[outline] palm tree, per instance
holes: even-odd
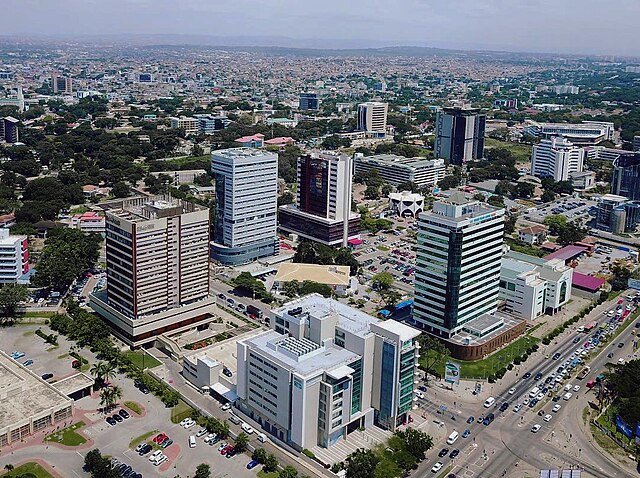
[[[100,398],[100,405],[104,407],[105,411],[113,407],[122,396],[122,391],[119,387],[115,386],[107,386],[101,391]]]
[[[105,369],[107,365],[105,362],[99,361],[95,363],[94,363],[90,369],[90,372],[97,382],[101,382],[104,383]]]
[[[107,383],[111,380],[115,378],[117,374],[116,370],[116,366],[113,363],[109,362],[105,362],[103,367],[102,374],[102,379]]]
[[[111,386],[112,400],[112,405],[115,405],[122,397],[122,390],[117,386]]]

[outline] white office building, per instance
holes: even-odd
[[[407,419],[407,414],[413,407],[414,385],[419,347],[416,341],[419,331],[393,320],[382,321],[334,300],[312,293],[272,311],[272,331],[237,342],[237,394],[240,399],[239,408],[253,418],[271,435],[298,449],[327,448],[345,438],[350,432],[376,424],[392,430]]]
[[[417,253],[415,279],[415,298],[413,318],[419,326],[438,336],[449,338],[464,328],[466,324],[484,315],[494,313],[497,309],[504,226],[504,209],[493,208],[479,201],[467,199],[460,192],[433,204],[433,211],[420,214],[418,221]]]
[[[211,319],[210,309],[213,302],[209,295],[209,209],[193,203],[172,198],[158,197],[134,197],[103,204],[106,214],[106,243],[107,289],[92,294],[89,301],[92,308],[110,322],[116,334],[130,345],[138,345],[155,340],[156,336],[164,332],[186,330]]]
[[[553,137],[549,139],[544,139],[538,144],[533,146],[532,161],[532,174],[539,177],[550,177],[557,181],[566,181],[571,179],[571,174],[583,171],[585,153],[584,149],[573,145],[570,141],[562,137]]]
[[[357,129],[360,131],[365,131],[369,134],[377,136],[383,136],[386,134],[387,126],[387,120],[388,104],[380,102],[366,102],[358,105],[357,118]]]
[[[428,159],[419,157],[413,158],[407,158],[402,156],[391,154],[380,154],[366,157],[357,152],[354,158],[355,162],[354,166],[355,174],[366,175],[373,169],[377,171],[382,179],[395,187],[403,183],[412,182],[416,184],[421,188],[436,186],[438,181],[444,178],[446,173],[445,159]]]
[[[404,217],[417,217],[424,209],[424,197],[420,194],[407,191],[389,193],[389,206],[392,211],[399,216]]]
[[[29,263],[28,240],[27,236],[23,235],[11,235],[9,228],[0,228],[0,284],[10,283],[12,284],[26,282],[29,271]]]
[[[273,255],[278,252],[278,242],[276,234],[277,220],[278,154],[254,148],[241,147],[214,151],[212,155],[212,171],[215,177],[216,197],[216,213],[213,228],[212,258],[224,264],[235,265],[246,263],[259,258]]]
[[[559,259],[547,260],[515,252],[508,252],[502,259],[500,277],[500,298],[505,301],[506,310],[526,320],[532,320],[544,314],[553,315],[569,302],[571,295],[573,269]]]

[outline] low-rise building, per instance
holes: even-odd
[[[548,229],[546,226],[540,225],[535,225],[520,229],[518,232],[518,236],[519,240],[527,244],[531,245],[542,244],[546,240]]]
[[[260,133],[252,135],[246,136],[236,139],[235,142],[239,143],[239,146],[247,148],[259,148],[263,147],[264,143],[264,135]]]
[[[439,180],[443,179],[446,172],[446,168],[444,159],[408,158],[392,154],[380,154],[366,157],[359,153],[355,155],[354,162],[355,174],[362,175],[367,175],[371,170],[375,169],[383,180],[394,186],[397,186],[403,183],[412,182],[422,188],[435,186]]]
[[[94,211],[90,211],[82,214],[77,214],[71,217],[70,227],[73,228],[78,229],[85,233],[96,233],[104,235],[105,233],[106,222],[105,217]]]
[[[277,290],[282,290],[283,286],[288,282],[295,281],[302,283],[305,281],[310,281],[330,286],[336,295],[341,296],[345,296],[357,289],[358,280],[350,276],[350,266],[292,263],[284,263],[279,265],[276,275],[274,279],[273,288]]]
[[[182,116],[178,117],[170,117],[170,124],[172,129],[184,129],[186,134],[194,134],[198,132],[198,119],[191,117]]]
[[[569,174],[569,178],[574,189],[575,190],[581,192],[587,191],[594,188],[596,185],[596,175],[595,171],[583,171],[579,172],[577,171]]]
[[[424,209],[424,197],[420,194],[407,191],[401,191],[403,192],[390,193],[388,197],[390,209],[399,216],[404,217],[410,216],[411,217],[417,217]]]
[[[376,425],[394,430],[396,426],[404,422],[413,406],[414,384],[419,348],[416,341],[419,331],[393,320],[382,321],[334,300],[312,294],[288,303],[273,311],[271,322],[273,330],[237,343],[237,383],[238,407],[269,433],[297,449],[332,446],[356,430]]]

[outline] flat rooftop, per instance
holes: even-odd
[[[91,377],[82,372],[80,372],[51,384],[52,386],[66,396],[94,385],[95,380]]]
[[[479,337],[463,330],[451,338],[446,340],[455,343],[465,345],[480,345],[485,343],[523,322],[522,319],[501,312],[497,312],[492,316],[482,316],[465,324],[470,330],[486,330],[491,324],[495,323],[502,322],[502,326],[482,337]]]
[[[13,428],[28,421],[33,417],[38,417],[73,403],[65,394],[46,382],[13,359],[5,353],[0,350],[0,430],[9,427]]]
[[[109,214],[130,222],[141,222],[158,219],[164,217],[173,217],[192,212],[206,210],[206,208],[191,202],[179,199],[169,196],[154,196],[150,197],[138,196],[140,197],[127,198],[119,200],[107,202],[99,205]]]
[[[217,157],[233,159],[239,159],[255,157],[270,156],[274,156],[274,153],[269,152],[261,149],[256,148],[242,147],[232,148],[212,151],[212,157]],[[251,138],[256,135],[245,137],[246,138]]]
[[[380,154],[364,157],[357,157],[356,161],[376,163],[392,165],[409,169],[414,169],[422,167],[430,167],[442,165],[444,166],[444,161],[440,159],[428,159],[424,157],[417,157],[409,158],[393,154]]]

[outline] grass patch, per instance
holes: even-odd
[[[137,415],[142,415],[143,411],[143,409],[141,405],[136,402],[130,401],[124,401],[124,406],[131,410],[133,412]]]
[[[547,253],[533,246],[527,244],[515,239],[509,237],[505,237],[504,242],[515,252],[522,253],[536,257],[544,257]]]
[[[125,357],[127,357],[135,366],[141,370],[143,370],[143,364],[145,369],[149,369],[161,365],[161,362],[154,357],[147,353],[139,350],[134,351],[129,351],[124,353]]]
[[[489,149],[498,148],[506,149],[510,151],[518,162],[526,162],[530,161],[532,152],[532,145],[518,143],[506,141],[502,141],[494,138],[485,137],[485,148]]]
[[[80,421],[64,429],[60,430],[45,437],[45,441],[53,442],[72,447],[84,444],[88,440],[75,431],[85,426],[85,422]]]
[[[266,472],[262,469],[257,472],[257,477],[260,478],[278,478],[279,474],[280,473],[276,471],[272,472]]]
[[[607,300],[612,300],[618,297],[623,291],[624,290],[614,291],[613,290],[608,293]]]
[[[184,401],[180,400],[176,406],[171,409],[171,422],[175,424],[179,423],[184,419],[191,416],[193,409],[187,404]]]
[[[28,462],[15,468],[14,470],[1,475],[4,478],[17,478],[24,475],[28,474],[32,475],[36,478],[53,478],[53,476],[48,472],[40,465],[36,463],[32,462]]]
[[[134,449],[138,444],[144,441],[145,441],[157,433],[158,433],[158,430],[153,430],[139,436],[135,438],[130,441],[129,446],[130,449]]]
[[[379,250],[385,252],[390,250],[389,247],[381,245],[378,245],[377,248]]]
[[[42,312],[34,311],[25,311],[27,312],[20,313],[17,318],[49,318],[57,314],[55,313],[57,312],[47,311],[40,311]]]
[[[56,358],[59,359],[64,359],[70,356],[68,355],[70,354],[66,353],[61,355],[60,355]]]
[[[537,323],[534,327],[530,328],[526,333],[528,335],[529,335],[539,328],[546,324],[546,320],[545,322],[541,322]]]
[[[438,476],[438,478],[444,478],[449,475],[447,474],[453,469],[453,465],[450,465],[443,470]]]
[[[612,454],[616,454],[620,452],[620,447],[609,437],[602,432],[602,431],[592,424],[590,424],[590,428],[593,436],[597,444],[604,450]]]

